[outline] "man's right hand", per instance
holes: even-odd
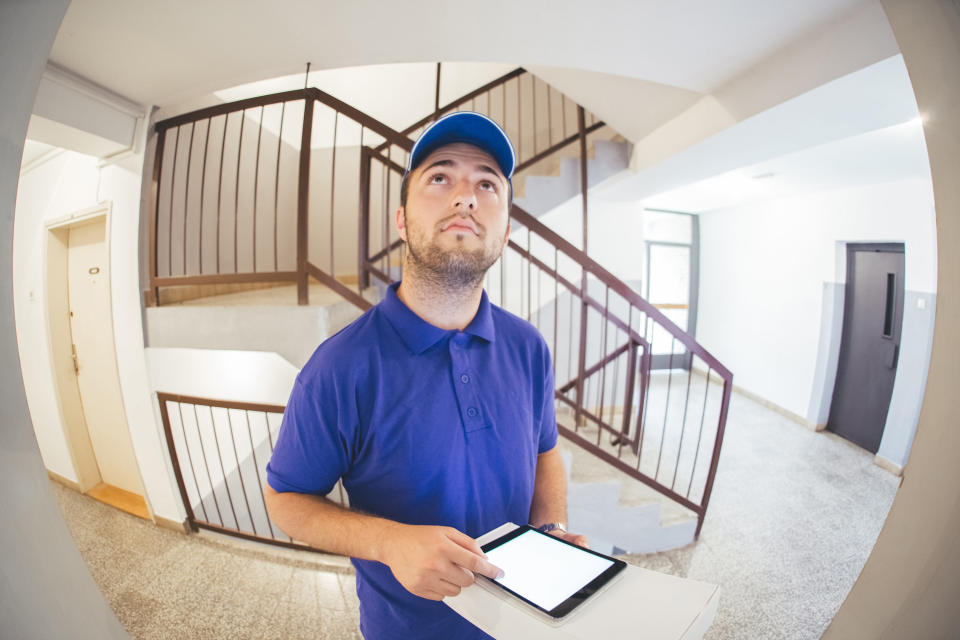
[[[474,583],[474,572],[492,579],[502,576],[502,571],[487,561],[480,547],[475,540],[454,528],[437,526],[419,526],[398,524],[389,531],[389,539],[384,541],[384,561],[402,586],[415,595],[432,600],[442,600],[445,596],[457,596],[463,588]]]

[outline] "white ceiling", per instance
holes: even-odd
[[[920,175],[927,170],[919,125],[896,127],[917,116],[912,90],[900,59],[873,64],[884,47],[857,41],[856,16],[872,16],[887,25],[876,0],[673,0],[605,0],[588,4],[571,0],[520,3],[498,0],[467,8],[444,0],[380,1],[287,0],[280,4],[257,0],[72,0],[50,56],[53,62],[130,100],[175,110],[195,100],[231,99],[228,88],[282,76],[301,76],[307,60],[315,70],[388,63],[480,61],[528,68],[592,110],[632,141],[641,140],[715,91],[734,120],[729,126],[608,187],[603,196],[612,200],[646,200],[648,205],[691,211],[707,211],[777,194]],[[395,102],[407,86],[400,82],[366,87],[369,111],[376,116],[377,101]],[[817,87],[843,67],[863,69]],[[325,74],[348,88],[354,81],[331,70]],[[398,79],[414,73],[412,66],[396,65]],[[763,108],[743,109],[744,95]],[[775,173],[773,178],[753,180],[760,173]]]
[[[826,190],[912,179],[930,179],[929,165],[920,116],[907,122],[794,152],[766,161],[740,168],[645,199],[644,207],[694,213],[707,213],[767,200]]]
[[[571,0],[519,3],[508,0],[493,0],[469,6],[442,0],[380,1],[289,0],[279,3],[262,0],[72,0],[50,55],[53,62],[141,104],[162,106],[237,84],[300,72],[308,60],[317,69],[394,62],[477,61],[561,67],[613,74],[702,93],[711,91],[784,46],[869,3],[859,0],[795,0],[784,2],[761,0],[611,0],[588,3]]]

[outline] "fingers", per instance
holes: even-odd
[[[472,538],[452,528],[450,537],[461,549],[455,550],[451,561],[468,570],[485,576],[491,579],[495,579],[504,576],[503,571],[488,561],[479,544]]]

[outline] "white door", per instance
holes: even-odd
[[[90,439],[103,482],[142,496],[143,491],[122,404],[113,338],[105,237],[106,223],[102,220],[70,228],[68,250],[68,294],[70,321],[81,401]]]

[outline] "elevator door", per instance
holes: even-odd
[[[827,428],[873,453],[877,453],[883,433],[892,393],[898,360],[904,296],[904,250],[902,244],[871,245],[867,243],[847,246],[847,274],[842,335],[836,381]]]

